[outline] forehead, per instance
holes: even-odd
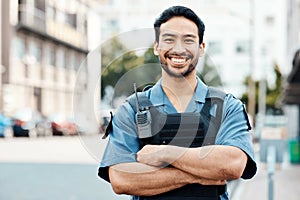
[[[198,37],[198,28],[196,24],[192,21],[186,18],[182,17],[173,17],[166,22],[161,24],[160,29],[160,35],[167,33],[171,33],[177,35],[194,35]]]

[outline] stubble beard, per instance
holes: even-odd
[[[166,52],[163,56],[163,59],[160,59],[160,62],[163,70],[170,76],[176,78],[184,78],[190,75],[195,69],[198,61],[194,62],[196,63],[191,62],[186,70],[181,73],[180,74],[173,71],[172,71],[171,67],[168,66],[167,60],[170,59],[171,56],[179,56],[188,57],[192,62],[194,57],[192,54],[189,54],[185,53],[179,54],[173,53],[169,51],[170,52]]]
[[[180,74],[173,72],[170,68],[166,63],[161,63],[162,68],[166,73],[172,77],[177,78],[184,78],[188,76],[195,70],[196,66],[197,65],[190,64],[187,70],[183,72]]]

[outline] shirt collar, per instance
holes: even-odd
[[[198,76],[196,77],[197,81],[197,84],[196,89],[194,94],[193,99],[198,102],[205,103],[205,99],[208,91],[208,89],[207,85],[204,84]]]
[[[162,101],[165,95],[162,89],[161,82],[162,80],[160,79],[152,88],[150,98],[151,101],[154,106],[158,106],[163,105],[164,102]]]
[[[152,103],[154,106],[158,106],[163,105],[164,102],[161,100],[163,99],[165,95],[162,88],[161,84],[162,80],[160,79],[153,87],[151,92],[150,99]],[[207,95],[208,90],[207,86],[203,83],[199,77],[196,77],[197,81],[197,84],[195,92],[193,97],[194,101],[196,101],[201,103],[205,103],[206,93]]]

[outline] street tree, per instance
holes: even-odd
[[[282,106],[281,101],[282,93],[283,81],[283,77],[279,67],[278,64],[274,64],[273,68],[273,72],[275,76],[275,83],[273,86],[268,82],[265,79],[266,84],[266,108],[267,112],[273,113],[276,112],[282,112]],[[258,112],[259,92],[260,88],[259,87],[259,81],[255,81],[255,97],[256,101],[255,109],[256,113]],[[241,98],[241,99],[247,106],[248,102],[248,94],[244,93]],[[248,89],[248,82],[249,76],[247,76],[244,82],[244,83]]]

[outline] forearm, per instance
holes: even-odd
[[[173,146],[167,146],[164,152],[164,158],[165,162],[171,163],[174,167],[192,174],[199,177],[218,180],[231,180],[240,178],[246,165],[247,161],[247,155],[243,151],[238,148],[231,146],[215,145],[211,145],[213,146],[208,146],[196,148],[184,148]]]
[[[139,163],[121,163],[113,166],[109,168],[109,174],[111,183],[114,190],[117,194],[125,194],[141,196],[150,196],[166,192],[183,186],[187,184],[196,182],[196,178],[189,174],[175,168],[162,168],[154,167]]]

